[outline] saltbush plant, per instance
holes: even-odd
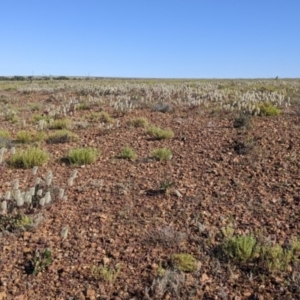
[[[143,117],[136,117],[138,118],[134,118],[129,121],[128,120],[128,125],[130,126],[139,127],[143,127],[143,128],[147,127],[149,123],[147,118]]]
[[[253,235],[250,234],[246,235],[239,235],[233,236],[226,240],[224,244],[223,243],[222,248],[224,252],[227,256],[229,258],[236,262],[247,262],[253,259],[257,253],[258,251],[258,247],[256,238]]]
[[[173,138],[174,134],[174,132],[170,129],[162,129],[159,127],[152,125],[147,128],[146,133],[155,139],[161,140],[162,139],[168,139]]]
[[[151,156],[158,160],[162,161],[166,161],[171,159],[172,157],[172,151],[170,149],[163,147],[165,148],[161,148],[155,149],[151,152]]]
[[[7,140],[10,136],[10,135],[9,131],[5,130],[0,130],[0,137],[3,138],[7,138]]]
[[[46,140],[47,143],[52,144],[65,143],[78,140],[78,135],[70,131],[66,130],[59,130],[49,135]]]
[[[19,131],[16,136],[16,138],[17,142],[22,143],[26,143],[39,142],[43,140],[45,138],[46,134],[43,132],[32,131],[28,131],[22,130],[24,131]]]
[[[68,154],[67,158],[70,163],[70,164],[79,165],[91,164],[92,163],[98,158],[99,154],[98,150],[94,148],[77,148],[75,149],[71,149]]]
[[[16,168],[26,168],[24,169],[32,168],[35,166],[39,166],[45,163],[49,160],[49,154],[41,149],[36,147],[32,147],[25,150],[19,150],[8,159],[8,163],[12,166]]]
[[[258,105],[259,111],[259,115],[262,116],[276,116],[280,115],[281,111],[281,110],[272,104],[268,102],[266,103],[262,103]]]
[[[89,110],[91,107],[89,103],[84,101],[85,102],[81,102],[79,103],[77,108],[79,109],[77,110]]]
[[[135,160],[137,156],[136,152],[131,148],[131,147],[127,146],[123,148],[120,153],[119,157],[123,159],[126,159]]]
[[[58,120],[54,120],[52,124],[49,127],[49,129],[54,129],[59,130],[66,129],[71,125],[71,121],[68,119],[56,119]]]
[[[192,255],[185,253],[180,253],[178,254],[173,254],[171,257],[172,263],[175,268],[181,271],[186,272],[191,272],[196,271],[197,267],[196,260]]]

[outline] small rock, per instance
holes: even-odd
[[[86,291],[86,295],[87,299],[91,300],[95,300],[96,298],[96,294],[95,290],[94,290],[90,288],[89,287]]]
[[[0,300],[5,300],[6,298],[6,292],[2,291],[4,292],[0,292]]]

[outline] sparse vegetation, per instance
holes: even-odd
[[[191,255],[186,253],[180,253],[178,254],[173,254],[171,257],[172,263],[176,269],[177,269],[184,272],[191,272],[196,271],[197,267],[195,258]]]
[[[131,148],[131,147],[127,146],[123,148],[120,153],[119,157],[123,159],[126,159],[135,160],[137,156],[136,152]]]
[[[71,121],[68,119],[57,119],[56,121],[55,119],[51,125],[49,125],[49,129],[53,129],[58,130],[66,129],[71,125]]]
[[[158,160],[162,161],[166,161],[171,159],[172,157],[172,151],[170,149],[166,148],[157,148],[159,149],[155,149],[151,152],[151,156]]]
[[[47,143],[52,144],[67,143],[69,142],[78,140],[78,135],[70,131],[66,130],[59,130],[49,135],[46,140]]]
[[[253,235],[249,234],[247,235],[239,235],[233,236],[226,240],[222,247],[222,248],[224,252],[228,257],[234,261],[239,262],[246,262],[252,260],[258,252],[258,247],[256,239]]]
[[[112,283],[116,280],[120,273],[121,269],[121,264],[117,264],[115,268],[109,267],[104,265],[99,267],[95,266],[92,267],[91,272],[94,278],[104,280],[105,282]]]
[[[165,129],[165,130],[153,125],[149,127],[148,127],[146,131],[146,133],[155,139],[161,140],[164,139],[169,139],[174,137],[174,134],[172,130],[170,129]]]
[[[299,106],[300,81],[295,79],[261,80],[167,80],[83,79],[55,80],[48,77],[17,80],[12,78],[0,79],[0,202],[1,286],[0,297],[40,299],[48,297],[103,299],[232,299],[298,299],[300,284],[299,199]],[[9,121],[12,115],[20,119],[16,124]],[[137,152],[139,157],[134,161],[123,161],[116,158],[135,159]],[[281,115],[275,116],[273,107],[281,111]]]
[[[2,214],[4,215],[0,215],[0,229],[2,230],[6,230],[10,232],[12,232],[20,230],[27,230],[32,226],[33,222],[33,221],[32,217],[27,215],[21,214],[12,215],[8,215]]]
[[[233,124],[234,128],[241,128],[250,129],[251,125],[251,121],[250,114],[241,113],[238,117],[235,118]]]
[[[10,136],[10,134],[8,130],[0,130],[0,138],[4,138],[8,139]]]
[[[149,123],[147,118],[143,117],[136,117],[138,118],[131,119],[128,123],[129,126],[140,127],[146,128],[147,127]]]
[[[35,166],[39,166],[47,162],[49,158],[49,154],[41,149],[33,147],[25,150],[20,150],[18,151],[9,158],[8,163],[12,166],[16,168],[26,168],[24,169],[32,168]]]
[[[99,153],[97,149],[93,148],[77,148],[69,151],[67,158],[71,164],[79,165],[83,165],[90,164],[94,162],[95,162],[99,155]]]
[[[280,115],[281,111],[281,110],[277,108],[277,107],[270,103],[263,103],[258,105],[259,111],[259,115],[264,116],[276,116]]]
[[[46,249],[41,252],[37,250],[35,253],[32,263],[33,267],[33,275],[39,275],[37,274],[45,270],[50,266],[53,261],[52,256],[52,252],[50,249]]]
[[[45,139],[46,135],[44,132],[39,132],[31,130],[32,131],[27,131],[23,130],[25,131],[19,131],[16,136],[16,138],[17,142],[22,143],[26,143],[39,142]]]

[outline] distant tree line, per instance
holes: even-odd
[[[25,81],[42,80],[68,80],[71,78],[64,76],[40,76],[36,77],[32,76],[14,76],[10,77],[6,76],[0,76],[0,81]]]

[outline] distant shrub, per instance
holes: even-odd
[[[44,116],[40,114],[35,114],[34,116],[33,114],[32,120],[35,124],[36,123],[41,120],[44,120],[48,122],[50,118],[46,116]]]
[[[291,264],[299,259],[300,249],[300,241],[296,238],[292,238],[291,242],[287,248],[285,248],[281,245],[277,243],[275,245],[267,244],[261,246],[260,251],[260,258],[267,268],[267,269],[271,271],[276,270],[286,271]]]
[[[3,138],[7,138],[8,139],[10,135],[9,131],[5,130],[0,130],[0,137]]]
[[[77,107],[79,111],[80,110],[89,110],[91,107],[89,103],[87,102],[80,102]]]
[[[90,164],[94,162],[97,158],[99,154],[98,150],[94,148],[77,148],[69,151],[67,158],[71,164],[80,165]]]
[[[172,263],[176,269],[177,269],[184,272],[191,272],[196,271],[197,267],[195,258],[191,255],[186,253],[180,253],[178,254],[173,254],[171,257]]]
[[[251,119],[249,114],[241,113],[239,116],[234,119],[233,126],[235,128],[244,128],[249,129],[251,126]]]
[[[22,143],[26,143],[37,142],[42,141],[45,137],[46,136],[44,132],[28,131],[19,131],[16,136],[16,138],[17,142]]]
[[[226,240],[224,244],[223,243],[222,248],[227,257],[237,262],[245,262],[249,261],[254,258],[255,255],[258,251],[256,238],[252,235],[250,234],[248,235],[241,235],[233,236]]]
[[[148,122],[147,118],[143,117],[138,117],[133,119],[129,121],[128,120],[128,124],[129,126],[140,127],[144,127],[144,128],[148,126],[149,122]]]
[[[149,127],[148,127],[146,131],[146,133],[154,138],[159,140],[164,139],[168,139],[173,138],[174,134],[172,130],[170,129],[165,129],[165,130],[153,125]]]
[[[107,123],[111,123],[113,122],[113,118],[106,112],[91,112],[87,117],[90,121],[94,122],[98,121],[99,122]]]
[[[157,148],[159,149],[155,149],[151,152],[151,156],[157,159],[157,160],[164,161],[170,160],[172,157],[172,151],[170,149],[166,148]]]
[[[155,111],[163,112],[164,113],[172,111],[173,109],[169,104],[163,103],[158,103],[154,105],[152,109]]]
[[[12,122],[13,123],[17,123],[19,119],[17,115],[15,114],[17,113],[9,113],[5,115],[5,120],[8,121]]]
[[[34,148],[29,148],[25,150],[22,150],[18,151],[13,155],[9,158],[8,163],[12,166],[18,168],[26,168],[24,169],[32,168],[35,166],[39,166],[47,162],[49,158],[49,154],[46,152],[38,148],[32,147]]]
[[[109,114],[106,112],[100,112],[99,119],[100,122],[108,123],[112,123],[113,122],[113,118],[111,118]]]
[[[55,129],[57,130],[66,129],[70,126],[71,122],[69,119],[56,119],[58,120],[54,120],[53,122],[49,127],[49,129]]]
[[[259,111],[259,115],[264,116],[276,116],[280,115],[281,111],[281,110],[273,105],[274,104],[268,103],[262,103],[258,105]]]
[[[124,147],[121,152],[119,156],[121,158],[125,159],[129,159],[133,160],[136,159],[137,155],[135,151],[130,147],[126,146],[128,147]]]
[[[28,104],[31,111],[36,111],[40,110],[42,106],[41,105],[40,103],[30,103]]]
[[[0,149],[3,148],[10,148],[12,147],[12,143],[8,138],[2,137],[0,135]]]
[[[78,135],[70,131],[66,130],[60,130],[55,132],[52,134],[50,134],[46,140],[46,142],[50,144],[67,143],[69,142],[78,140]]]

